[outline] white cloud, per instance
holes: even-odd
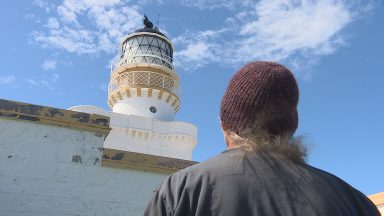
[[[100,84],[99,87],[99,89],[105,92],[109,91],[108,90],[108,84],[102,83],[104,84]]]
[[[57,74],[53,74],[51,79],[53,82],[57,82],[60,78],[61,77]]]
[[[46,80],[40,79],[39,80],[33,79],[28,79],[25,81],[29,84],[29,88],[40,87],[49,88],[47,89],[53,90],[54,88],[50,82]]]
[[[34,4],[45,10],[47,13],[51,11],[51,10],[54,6],[54,5],[46,1],[42,0],[34,0],[33,3]]]
[[[47,22],[47,23],[46,27],[50,29],[59,29],[60,25],[57,19],[52,17],[50,17]]]
[[[38,24],[41,23],[41,19],[35,15],[30,13],[28,13],[24,15],[24,17],[25,19],[33,22]]]
[[[34,86],[38,86],[41,84],[39,82],[34,80],[35,79],[28,79],[27,81],[30,85]]]
[[[321,56],[328,55],[334,52],[345,44],[343,36],[343,29],[356,18],[360,12],[358,8],[371,8],[366,6],[369,2],[363,5],[359,0],[347,2],[343,0],[303,0],[299,1],[285,0],[262,0],[254,4],[244,3],[236,13],[227,17],[221,31],[206,30],[214,32],[215,38],[210,35],[203,38],[201,33],[186,32],[184,42],[181,50],[175,53],[175,58],[196,67],[200,67],[207,63],[211,62],[238,66],[246,62],[257,59],[281,61],[297,69],[307,68],[316,63]],[[196,35],[200,35],[199,40],[194,39]]]
[[[340,1],[327,1],[329,0],[316,1],[303,0],[299,4],[292,1],[272,1],[262,0],[256,6],[250,16],[255,16],[259,18],[244,24],[240,29],[240,35],[243,37],[238,51],[238,55],[246,55],[250,57],[254,57],[265,56],[274,59],[280,60],[289,57],[296,52],[303,51],[307,52],[311,50],[319,55],[332,53],[340,38],[336,35],[352,20],[349,9]],[[252,51],[263,49],[263,53]]]
[[[26,81],[28,87],[31,88],[39,87],[40,88],[48,88],[49,90],[53,90],[55,86],[55,84],[60,78],[61,77],[57,74],[55,73],[50,76],[51,77],[39,78],[30,78],[25,80],[25,83]]]
[[[202,66],[211,61],[214,57],[214,56],[210,50],[211,46],[211,45],[203,41],[198,41],[197,43],[189,44],[188,43],[187,47],[179,52],[175,52],[176,57],[177,55],[176,64],[181,66],[183,64],[180,62],[185,62],[196,63],[198,64],[194,64],[194,68],[197,68]]]
[[[138,0],[136,5],[118,0],[65,0],[56,7],[56,14],[50,13],[50,17],[45,24],[45,31],[36,31],[31,34],[35,41],[45,47],[51,47],[73,53],[82,54],[115,53],[121,38],[127,33],[141,27],[141,16],[138,4],[163,4],[167,3],[192,7],[202,10],[212,10],[217,9],[224,10],[229,13],[224,16],[222,23],[216,23],[217,28],[195,31],[193,26],[183,34],[177,35],[172,40],[177,48],[174,55],[175,64],[186,69],[196,69],[210,63],[218,63],[236,67],[248,61],[258,59],[279,61],[288,64],[296,69],[309,67],[317,62],[323,56],[333,53],[345,44],[343,31],[347,25],[356,20],[359,15],[373,9],[372,1],[364,2],[357,0],[346,1],[342,0],[261,0],[256,2],[251,0],[242,1],[228,0],[200,0],[196,1],[188,0],[177,1],[171,0]]]
[[[221,8],[225,8],[230,9],[234,8],[239,4],[241,4],[241,1],[227,0],[182,0],[178,1],[175,2],[178,2],[180,4],[192,7],[196,7],[202,10],[206,9],[213,10],[211,9]]]
[[[54,60],[46,59],[41,66],[43,69],[47,71],[48,70],[52,70],[56,69],[57,65],[57,60]]]
[[[224,9],[234,10],[240,6],[244,6],[248,5],[253,4],[253,0],[240,0],[242,1],[234,0],[138,0],[139,3],[145,5],[152,4],[167,4],[165,3],[180,5],[194,8],[198,8],[200,10],[208,10],[221,9],[226,8]]]
[[[177,47],[179,46],[183,48],[179,51],[176,50],[174,55],[175,57],[174,61],[176,66],[182,66],[185,70],[195,69],[203,66],[211,62],[217,61],[219,59],[216,59],[217,53],[216,53],[219,49],[219,45],[217,44],[218,36],[223,32],[225,32],[224,28],[223,30],[214,31],[212,30],[203,31],[195,33],[187,32],[184,36],[180,36],[174,39],[173,41]]]
[[[12,75],[8,75],[10,76],[0,76],[0,84],[9,85],[11,85],[15,83],[16,79],[16,77]]]
[[[68,52],[80,54],[96,54],[101,52],[114,53],[117,49],[120,40],[125,33],[133,31],[141,26],[142,15],[138,11],[138,7],[134,5],[128,6],[119,0],[84,0],[80,1],[74,0],[65,0],[55,8],[58,13],[48,19],[44,31],[35,31],[31,34],[35,41],[45,47],[57,48]]]

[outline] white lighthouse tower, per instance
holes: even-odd
[[[107,112],[100,108],[86,105],[73,107],[70,110],[106,115],[111,118],[111,131],[104,143],[105,148],[162,156],[190,160],[192,159],[192,152],[197,142],[197,129],[194,125],[173,120],[180,107],[180,91],[179,78],[173,66],[173,46],[170,40],[151,23],[145,15],[144,23],[145,27],[128,34],[122,41],[120,45],[120,53],[112,63],[108,95],[108,104],[113,112]]]
[[[111,76],[108,95],[108,102],[111,109],[115,112],[130,115],[134,115],[168,121],[174,120],[174,116],[180,107],[179,92],[179,78],[174,69],[173,64],[173,48],[172,44],[165,35],[156,29],[146,27],[135,31],[124,38],[121,44],[121,53],[111,67]]]

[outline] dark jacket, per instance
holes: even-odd
[[[342,180],[331,174],[303,163],[295,163],[281,155],[272,153],[245,153],[240,149],[228,150],[209,160],[182,170],[166,178],[162,184],[154,193],[152,199],[148,205],[144,215],[174,215],[181,216],[196,215],[205,216],[216,215],[220,216],[233,215],[243,216],[252,215],[327,215],[338,216],[353,215],[360,216],[367,215],[371,216],[380,215],[374,204],[365,196]]]

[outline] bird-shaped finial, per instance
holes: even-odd
[[[149,21],[148,17],[144,14],[144,18],[143,21],[145,28],[153,28],[153,23]]]

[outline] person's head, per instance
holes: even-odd
[[[297,106],[299,98],[299,90],[295,79],[291,71],[285,67],[277,63],[265,61],[256,61],[247,64],[238,71],[232,78],[222,99],[220,113],[221,122],[228,148],[239,146],[244,146],[254,151],[262,151],[266,150],[279,151],[291,151],[292,146],[289,141],[298,127],[298,119]]]

